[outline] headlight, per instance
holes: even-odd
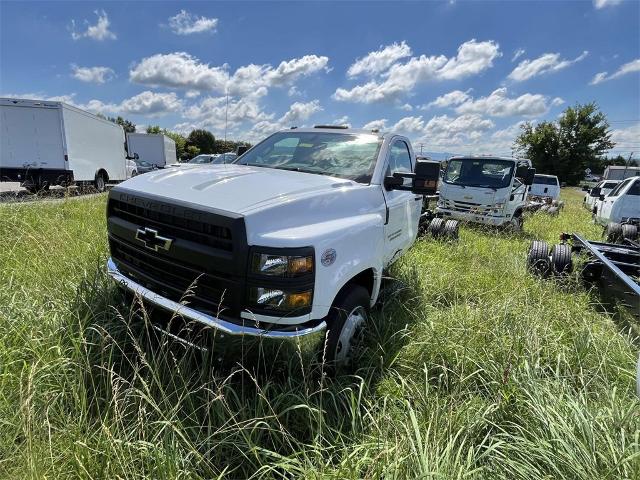
[[[504,202],[499,202],[494,204],[492,209],[493,209],[494,212],[498,212],[504,208],[505,204]]]
[[[252,287],[250,290],[250,302],[257,307],[282,311],[291,311],[308,307],[312,304],[312,290],[308,290],[300,292],[293,292],[277,288]]]
[[[253,253],[251,269],[253,274],[283,277],[295,277],[313,273],[313,255],[294,256],[259,253]]]

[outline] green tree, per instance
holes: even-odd
[[[155,126],[149,125],[148,127],[147,125],[146,132],[148,134],[159,134],[163,133],[163,132],[160,126],[156,125]]]
[[[186,147],[186,153],[185,160],[191,159],[197,156],[200,153],[199,148],[193,145],[190,145]]]
[[[584,176],[584,170],[600,160],[604,153],[616,145],[612,142],[606,115],[600,111],[595,103],[590,103],[585,105],[578,104],[574,107],[568,107],[556,122],[542,122],[534,127],[529,123],[523,125],[521,134],[515,140],[514,148],[520,153],[530,159],[537,170],[541,173],[558,175],[560,181],[573,185],[577,184]]]
[[[207,154],[215,153],[216,145],[215,138],[212,133],[206,130],[202,129],[198,129],[191,131],[187,139],[187,145],[195,146],[199,149],[200,153]]]
[[[132,122],[120,116],[116,118],[110,117],[107,119],[123,127],[124,132],[127,133],[135,133],[136,129],[136,125]]]

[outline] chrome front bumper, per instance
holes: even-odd
[[[246,336],[269,339],[298,339],[312,337],[317,337],[318,341],[322,341],[326,327],[326,322],[322,321],[313,327],[285,331],[261,329],[253,327],[240,325],[206,314],[157,294],[125,276],[119,271],[113,260],[109,258],[107,262],[107,273],[123,288],[139,296],[144,300],[156,306],[177,314],[187,320],[191,320],[212,328],[221,333],[236,337]]]
[[[450,218],[463,221],[483,224],[495,226],[500,226],[510,220],[503,216],[493,216],[470,212],[464,212],[440,207],[436,207],[436,214],[441,215],[444,219]]]

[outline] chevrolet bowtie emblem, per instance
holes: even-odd
[[[135,239],[143,243],[146,248],[152,250],[156,252],[160,249],[168,251],[172,244],[173,240],[169,238],[163,237],[158,234],[158,231],[150,228],[145,227],[137,229]]]

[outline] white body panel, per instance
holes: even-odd
[[[26,105],[19,101],[14,104],[8,101],[1,101],[0,106],[0,167],[7,168],[39,168],[62,169],[66,168],[64,157],[66,151],[65,147],[61,111],[60,105],[55,102],[40,103],[39,106],[32,105],[34,101]]]
[[[605,196],[609,194],[617,184],[621,182],[616,180],[610,180],[606,181],[602,181],[595,185],[595,187],[601,188],[601,194],[605,195]],[[591,197],[590,191],[585,194],[584,203],[589,210],[593,210],[595,206],[598,201],[598,197]]]
[[[334,177],[300,172],[231,164],[187,166],[156,171],[129,180],[123,184],[123,188],[244,215],[248,244],[252,246],[273,247],[312,247],[318,260],[327,248],[336,250],[336,261],[326,267],[317,260],[315,268],[315,289],[311,312],[301,317],[274,317],[254,316],[246,312],[243,317],[283,324],[294,324],[325,317],[340,289],[359,273],[371,269],[375,275],[371,301],[372,305],[378,296],[382,270],[411,246],[416,239],[422,202],[422,197],[407,191],[386,191],[382,185],[388,162],[389,145],[397,139],[407,142],[413,166],[416,158],[406,137],[386,136],[383,141],[370,185]]]
[[[176,150],[175,143],[170,137],[160,134],[127,133],[127,149],[130,157],[137,153],[140,160],[144,160],[161,168],[176,162]]]
[[[631,166],[627,167],[623,166],[608,166],[605,170],[603,176],[603,180],[609,179],[610,180],[624,180],[624,179],[636,176],[640,176],[640,167]]]
[[[62,112],[66,139],[68,162],[68,169],[73,171],[75,181],[94,181],[98,170],[106,170],[109,181],[121,181],[127,179],[124,145],[124,134],[121,126],[71,106],[63,104]]]
[[[124,146],[124,134],[121,126],[61,102],[52,102],[12,99],[0,99],[1,140],[0,157],[0,168],[35,168],[47,170],[53,169],[73,172],[74,181],[93,181],[99,169],[106,171],[110,181],[120,181],[126,178]]]
[[[558,200],[560,195],[560,185],[557,176],[536,174],[533,183],[530,187],[529,194],[531,196],[548,197],[554,200]]]
[[[640,220],[640,195],[637,194],[640,187],[640,177],[635,178],[629,178],[623,182],[614,189],[602,200],[597,201],[596,206],[595,221],[602,225],[606,225],[611,222],[622,223],[631,220],[637,221]]]

